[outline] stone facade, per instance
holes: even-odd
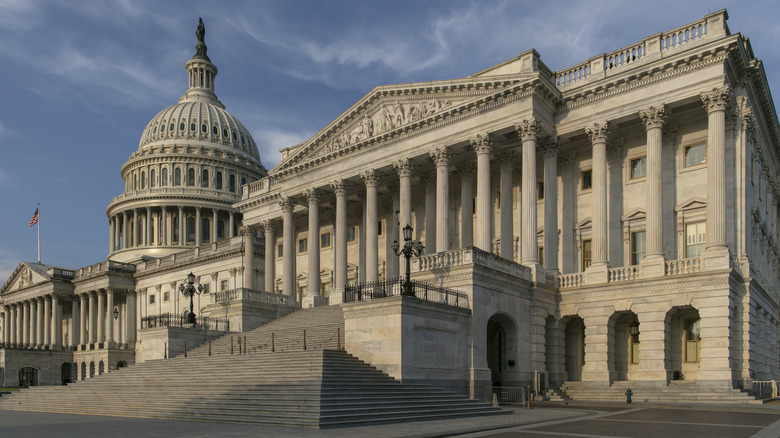
[[[777,379],[780,369],[778,342],[778,141],[780,130],[765,75],[746,38],[729,32],[725,10],[554,73],[534,50],[462,79],[377,87],[305,143],[282,150],[282,162],[266,173],[253,150],[239,147],[243,127],[225,114],[213,133],[159,133],[173,116],[166,109],[145,129],[140,147],[122,171],[126,181],[168,163],[154,154],[179,156],[184,169],[197,169],[194,187],[160,191],[132,185],[109,206],[111,261],[74,271],[23,263],[2,289],[4,357],[20,348],[136,351],[135,361],[145,349],[144,317],[182,313],[187,304],[177,290],[190,270],[211,290],[197,297],[196,314],[230,321],[229,331],[245,330],[279,316],[285,306],[344,305],[347,351],[404,381],[434,383],[479,397],[484,387],[532,385],[538,390],[571,381],[602,388],[624,380],[655,387],[683,377],[706,386],[743,388],[755,381]],[[402,296],[355,302],[346,291],[406,275],[406,264],[393,247],[407,224],[427,251],[410,265],[412,279],[463,293],[469,303],[464,308]],[[201,73],[211,85],[217,68],[202,59],[189,65],[191,99],[219,107],[212,89],[198,86]],[[209,227],[229,216],[237,231],[212,232],[207,240],[201,225],[192,239],[174,240],[167,230],[187,228],[184,214],[202,225],[207,211],[214,211]],[[197,177],[224,168],[248,178],[236,196],[197,184]],[[56,340],[27,340],[31,305],[54,330]],[[61,328],[83,324],[88,315],[89,342],[64,339]],[[166,239],[134,237],[136,227],[156,236],[153,223]],[[151,343],[170,345],[157,335]],[[200,201],[179,206],[194,195]],[[180,219],[177,226],[166,206]],[[119,314],[111,323],[112,306]]]

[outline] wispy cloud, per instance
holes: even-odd
[[[314,133],[287,131],[272,128],[268,129],[260,129],[252,131],[252,135],[256,142],[265,167],[269,169],[278,164],[281,159],[281,155],[279,151],[284,148],[290,147],[309,139]]]

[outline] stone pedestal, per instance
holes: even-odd
[[[310,308],[322,306],[329,304],[329,299],[324,297],[317,296],[311,295],[306,295],[302,301],[302,308]]]
[[[647,256],[640,262],[641,278],[663,277],[665,274],[665,259],[663,255],[657,254]]]

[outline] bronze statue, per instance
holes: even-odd
[[[193,58],[205,59],[205,60],[209,61],[207,54],[207,49],[206,45],[204,41],[205,35],[205,26],[203,22],[202,18],[199,17],[199,23],[195,33],[198,40],[196,47],[196,53]]]
[[[201,17],[199,17],[199,22],[198,26],[196,30],[196,36],[198,40],[198,42],[202,43],[206,42],[204,41],[205,35],[205,27]]]

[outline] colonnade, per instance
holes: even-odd
[[[57,350],[62,344],[61,328],[62,324],[62,313],[60,305],[60,298],[55,293],[3,305],[3,319],[2,344],[14,348],[45,349]]]
[[[137,247],[179,245],[183,246],[187,244],[190,231],[186,219],[193,216],[195,220],[194,229],[194,245],[218,241],[221,230],[224,238],[232,238],[236,236],[235,218],[235,211],[203,207],[190,207],[182,205],[171,206],[132,208],[113,214],[109,219],[110,237],[109,241],[110,253],[121,250]],[[206,233],[203,227],[203,219],[208,219],[210,229]],[[218,227],[221,220],[223,224],[223,228]]]

